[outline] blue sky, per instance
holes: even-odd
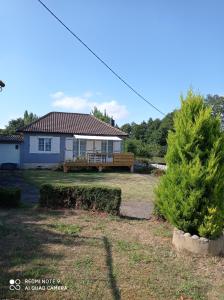
[[[209,93],[223,95],[224,91],[224,41],[223,37],[224,21],[223,15],[224,7],[224,0],[152,0],[115,0],[111,1],[95,0],[43,0],[69,27],[116,71],[163,112],[168,113],[179,106],[179,97],[181,93],[185,94],[189,86],[205,95]],[[145,103],[129,90],[118,80],[50,16],[36,0],[0,0],[0,26],[1,30],[0,47],[0,79],[5,82],[6,86],[0,96],[1,110],[0,127],[4,126],[9,119],[21,116],[26,109],[35,113],[40,116],[51,111],[89,112],[95,104],[101,109],[105,109],[114,116],[119,125],[133,121],[138,122],[151,118],[162,117],[159,113]]]

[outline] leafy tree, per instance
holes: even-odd
[[[125,132],[130,136],[132,131],[132,127],[131,124],[127,123],[121,126],[121,130]]]
[[[38,119],[37,115],[36,115],[32,113],[28,113],[27,109],[24,113],[24,114],[23,118],[19,118],[11,120],[9,122],[5,129],[1,129],[1,131],[0,133],[7,134],[16,134],[16,131],[17,129],[27,125],[34,121]]]
[[[127,152],[131,152],[135,154],[136,155],[138,155],[138,151],[141,146],[141,142],[139,140],[135,139],[126,139],[125,141],[124,148],[125,146],[125,151]]]
[[[145,134],[147,129],[147,124],[144,120],[141,124],[132,123],[132,134],[135,139],[140,140],[143,142],[146,142],[146,138]]]
[[[150,156],[157,157],[164,157],[166,153],[167,149],[167,146],[162,146],[158,144],[147,144],[148,152],[152,155]]]
[[[24,121],[24,125],[27,125],[34,121],[35,121],[39,118],[38,117],[37,115],[32,113],[33,112],[29,113],[28,113],[27,109],[24,113],[24,119],[23,117]]]
[[[151,149],[150,147],[139,140],[130,138],[125,140],[124,147],[126,152],[131,152],[135,154],[135,156],[149,158],[152,156],[151,153]]]
[[[135,148],[137,147],[136,153],[138,153],[138,156],[144,156],[144,153],[147,153],[147,157],[152,155],[153,156],[164,156],[166,152],[167,146],[167,141],[168,131],[173,128],[173,118],[174,112],[173,112],[166,115],[162,120],[158,119],[153,120],[151,117],[147,122],[144,121],[139,124],[132,122],[131,124],[127,123],[122,126],[121,128],[124,132],[128,133],[130,140],[133,139],[133,144],[135,144]],[[136,141],[140,141],[140,143],[136,143]]]
[[[113,118],[109,116],[106,112],[106,109],[103,114],[97,107],[94,107],[94,108],[91,112],[92,115],[101,120],[105,122],[110,124],[111,123],[111,119],[113,119]]]
[[[157,190],[156,210],[164,216],[168,221],[181,230],[206,237],[215,238],[222,234],[224,223],[224,203],[223,199],[224,191],[224,136],[220,128],[220,117],[213,117],[211,108],[206,105],[202,96],[195,94],[190,90],[187,95],[186,99],[181,98],[181,110],[175,114],[174,123],[174,131],[170,131],[168,137],[168,149],[166,157],[167,167],[166,174],[162,177]]]
[[[169,113],[162,119],[159,127],[157,132],[158,134],[158,138],[157,140],[159,145],[164,146],[168,145],[167,144],[167,140],[169,129],[170,131],[173,127],[173,121],[174,113],[176,112],[172,112],[170,113]]]

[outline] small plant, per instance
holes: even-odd
[[[209,238],[217,238],[222,234],[224,225],[224,202],[223,198],[224,192],[224,135],[221,129],[220,118],[212,116],[211,108],[205,105],[203,97],[194,93],[190,90],[187,95],[186,100],[182,99],[182,103],[181,110],[176,113],[174,120],[174,131],[170,131],[168,137],[168,149],[166,157],[167,167],[166,174],[162,177],[159,185],[156,191],[157,199],[155,204],[157,213],[162,215],[172,224],[183,231]]]

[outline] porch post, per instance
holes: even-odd
[[[134,171],[134,166],[133,164],[130,168],[130,172],[133,173]]]

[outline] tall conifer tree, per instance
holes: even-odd
[[[212,115],[211,108],[205,105],[203,97],[190,90],[187,95],[185,100],[181,96],[181,110],[176,113],[174,119],[174,130],[169,132],[168,139],[168,149],[166,157],[167,167],[166,174],[162,177],[159,185],[156,191],[157,199],[155,204],[157,209],[168,221],[181,230],[202,236],[212,238],[216,238],[222,234],[224,221],[224,136],[220,126],[220,117]]]

